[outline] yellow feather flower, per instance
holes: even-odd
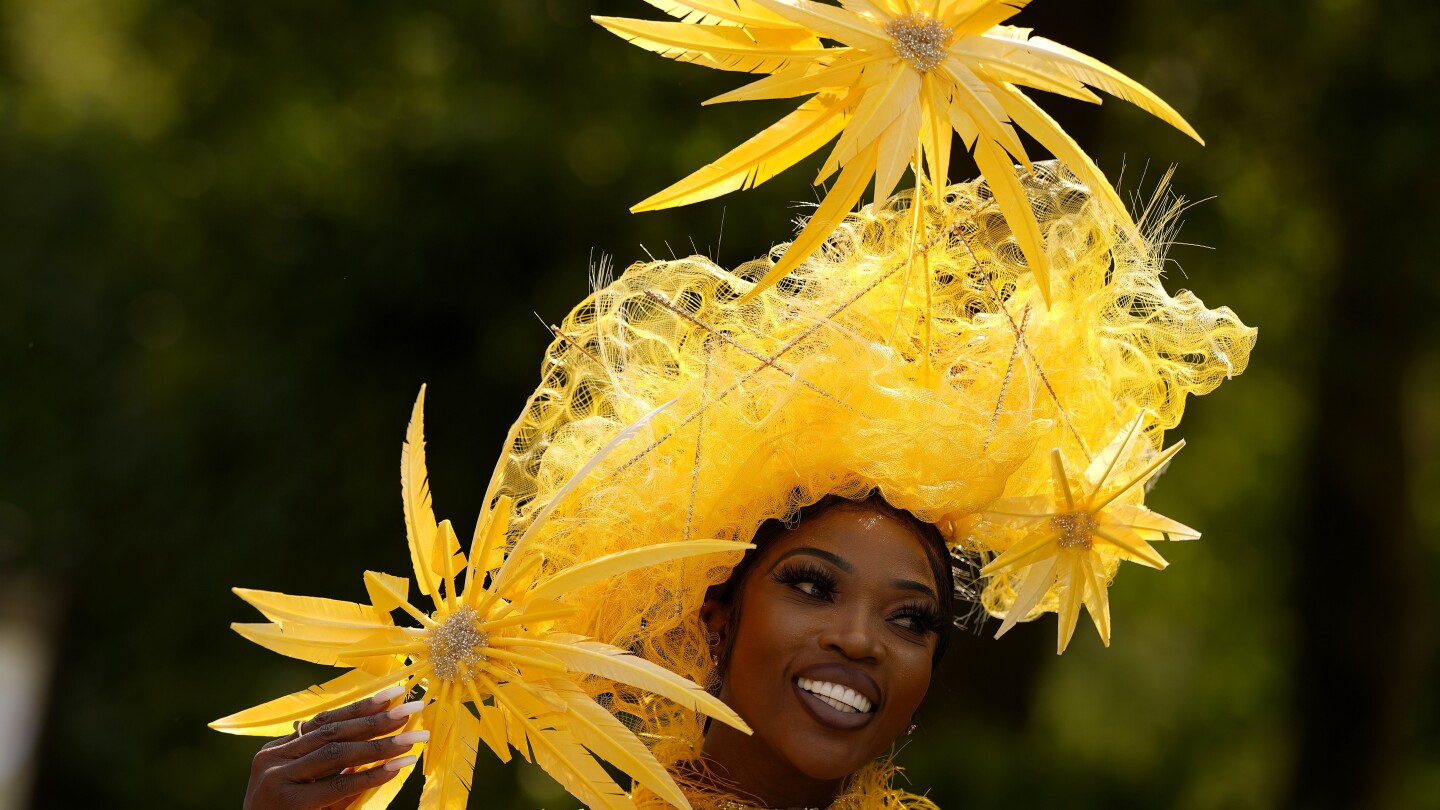
[[[741,301],[747,301],[788,273],[826,240],[860,199],[873,176],[875,200],[887,199],[908,167],[913,167],[919,189],[923,165],[928,165],[927,183],[938,196],[947,186],[952,130],[961,136],[1011,227],[1047,304],[1051,298],[1044,239],[1014,163],[1031,172],[1031,163],[1016,132],[1023,130],[1065,163],[1133,234],[1136,229],[1116,191],[1084,151],[1019,87],[1034,88],[1094,103],[1101,102],[1091,87],[1132,102],[1204,143],[1179,113],[1145,87],[1093,58],[1004,22],[1022,9],[1030,0],[840,0],[840,6],[806,0],[647,0],[681,23],[596,16],[595,21],[628,41],[671,58],[727,70],[770,75],[705,103],[810,96],[799,108],[712,163],[635,206],[635,212],[688,204],[760,184],[840,136],[814,183],[840,174],[803,230],[767,275]]]
[[[424,456],[422,388],[413,412],[402,455],[401,476],[408,540],[418,586],[436,608],[427,615],[410,602],[407,579],[374,572],[364,574],[370,605],[244,589],[235,592],[262,613],[270,623],[233,625],[242,636],[282,654],[326,665],[353,667],[339,678],[212,722],[211,727],[230,733],[274,736],[289,733],[296,722],[397,684],[422,692],[429,706],[405,728],[431,730],[422,766],[426,781],[419,806],[425,810],[459,810],[467,804],[476,753],[482,741],[505,762],[512,748],[543,768],[580,801],[593,808],[629,808],[629,799],[596,758],[603,759],[677,807],[690,807],[674,781],[632,731],[594,701],[585,687],[595,681],[628,684],[748,732],[748,728],[730,709],[693,682],[619,648],[559,630],[576,609],[564,602],[570,592],[640,568],[704,554],[744,551],[750,544],[711,540],[662,543],[616,552],[550,572],[528,540],[548,516],[612,451],[637,434],[664,405],[622,430],[571,477],[506,553],[511,498],[493,496],[499,476],[491,483],[467,559],[448,520],[437,523],[432,507]],[[387,806],[412,768],[406,768],[399,777],[351,801],[348,808],[374,810]],[[390,614],[398,608],[420,626],[396,626]]]
[[[1082,603],[1087,608],[1106,647],[1110,640],[1110,624],[1107,582],[1115,560],[1130,560],[1160,570],[1168,563],[1149,545],[1149,541],[1199,539],[1198,531],[1146,509],[1139,503],[1142,485],[1159,472],[1184,445],[1183,440],[1148,458],[1138,451],[1148,447],[1140,438],[1147,414],[1140,414],[1088,465],[1082,481],[1071,481],[1059,449],[1052,451],[1053,494],[999,499],[979,514],[988,523],[1029,531],[983,568],[981,574],[988,576],[1010,575],[1015,583],[1015,595],[996,638],[1009,631],[1017,621],[1029,619],[1047,593],[1054,591],[1058,598],[1057,654],[1063,652],[1073,635]]]

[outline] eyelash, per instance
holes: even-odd
[[[807,562],[794,562],[786,565],[773,576],[780,584],[792,587],[813,598],[830,599],[837,590],[837,581],[832,573],[819,565]],[[799,587],[803,582],[817,585],[818,593],[811,593]]]
[[[829,601],[837,591],[837,582],[833,573],[823,567],[810,562],[795,562],[786,565],[774,574],[774,578],[778,583],[794,588],[809,597]],[[922,634],[938,633],[945,627],[936,607],[926,603],[915,603],[903,606],[890,617],[890,621],[911,619],[912,626],[900,625],[903,629]],[[816,585],[816,592],[811,592],[802,588],[804,584]]]

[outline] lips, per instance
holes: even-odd
[[[845,730],[858,728],[867,724],[873,719],[880,700],[878,685],[867,672],[839,664],[831,663],[815,665],[802,669],[792,680],[792,685],[801,703],[816,720],[829,727]]]
[[[801,677],[795,682],[803,690],[818,697],[827,704],[839,711],[857,713],[870,713],[873,704],[869,699],[848,687],[831,682],[813,680]]]

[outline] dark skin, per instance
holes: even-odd
[[[419,702],[395,705],[404,698],[401,689],[395,688],[338,709],[324,712],[297,726],[296,732],[268,743],[255,756],[244,803],[245,810],[328,810],[342,808],[350,798],[395,778],[403,767],[415,760],[409,753],[416,744],[429,737],[427,731],[400,733],[420,708]]]
[[[908,727],[929,686],[940,623],[935,576],[914,526],[859,502],[837,506],[804,521],[766,546],[740,586],[734,604],[711,600],[702,607],[701,619],[717,641],[713,652],[723,657],[721,697],[755,730],[751,736],[714,723],[702,747],[704,772],[691,775],[765,807],[826,806],[836,798],[846,778],[887,750]],[[311,810],[343,806],[345,799],[393,778],[399,770],[354,768],[390,760],[410,750],[387,737],[404,726],[408,718],[392,716],[393,697],[382,695],[315,717],[294,734],[268,744],[256,757],[245,805],[248,810]],[[827,700],[815,695],[828,689],[840,697]]]
[[[908,523],[860,504],[837,506],[803,522],[765,548],[740,589],[738,624],[730,621],[735,605],[707,601],[701,613],[723,659],[724,679],[719,697],[738,712],[756,732],[748,736],[720,724],[713,724],[702,748],[706,768],[723,784],[765,807],[826,806],[835,799],[846,778],[885,751],[907,729],[928,688],[938,636],[938,603],[935,578],[918,535]],[[850,689],[849,703],[839,710],[800,685],[802,680],[813,688],[817,682]]]

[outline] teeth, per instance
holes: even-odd
[[[813,680],[802,677],[796,680],[801,689],[813,694],[827,704],[840,711],[851,713],[868,713],[873,708],[870,700],[852,689],[835,683]]]

